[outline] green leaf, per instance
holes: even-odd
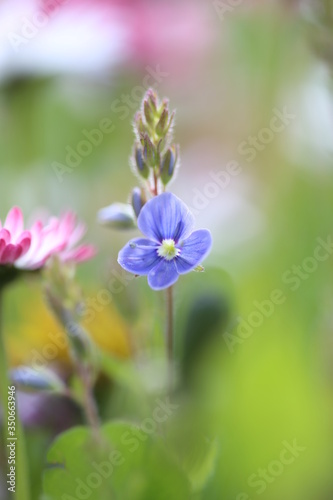
[[[120,385],[141,396],[143,393],[143,387],[137,372],[134,367],[132,361],[126,361],[115,357],[108,354],[101,353],[101,367],[105,374],[106,374]]]
[[[188,418],[186,426],[185,414],[176,422],[173,428],[169,429],[168,441],[172,447],[174,455],[190,481],[192,493],[199,493],[206,485],[215,472],[219,450],[219,442],[217,438],[208,438],[205,434],[204,429],[194,417],[190,424]]]
[[[214,472],[216,465],[218,453],[218,442],[214,438],[211,442],[207,441],[201,443],[201,448],[195,453],[188,455],[188,460],[184,469],[187,470],[192,487],[194,492],[200,491],[205,485]]]
[[[173,461],[165,449],[161,439],[156,436],[149,435],[133,424],[118,421],[106,424],[101,430],[101,442],[96,442],[90,429],[85,427],[74,428],[59,436],[53,444],[47,455],[47,467],[44,474],[44,492],[48,500],[111,500],[122,500],[126,499],[137,500],[170,500],[170,498],[189,499],[189,483],[179,468]]]

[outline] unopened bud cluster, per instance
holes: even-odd
[[[62,297],[56,295],[55,290],[51,286],[45,287],[45,293],[48,304],[55,317],[66,333],[69,344],[71,356],[74,362],[83,366],[88,367],[90,371],[94,372],[98,363],[96,347],[90,337],[89,333],[81,326],[77,318],[78,314],[77,308],[70,309],[66,307],[65,303]]]
[[[179,146],[172,143],[175,112],[169,110],[169,103],[167,99],[160,100],[153,89],[149,89],[144,96],[140,109],[135,115],[133,124],[134,128],[135,139],[131,161],[132,170],[141,179],[141,186],[133,189],[129,196],[128,203],[115,203],[102,209],[98,213],[98,220],[100,224],[117,229],[131,229],[136,227],[138,217],[142,208],[151,196],[156,196],[165,190],[166,185],[173,179],[179,160]]]
[[[178,153],[178,147],[172,144],[172,131],[175,113],[170,111],[168,100],[164,99],[160,102],[155,92],[150,88],[144,97],[141,110],[136,113],[134,120],[134,130],[136,138],[132,159],[132,163],[137,172],[143,179],[152,181],[152,191],[155,195],[158,194],[158,180],[160,180],[165,187],[172,179],[177,165]]]

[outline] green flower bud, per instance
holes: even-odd
[[[155,91],[151,88],[146,92],[145,98],[148,102],[155,116],[156,112],[157,114],[158,102],[157,95]]]
[[[63,327],[66,333],[71,352],[72,359],[75,361],[88,366],[95,367],[97,362],[96,349],[88,333],[75,319],[73,312],[65,307],[60,299],[52,294],[51,290],[46,287],[45,290],[48,303],[55,317]]]
[[[149,165],[147,166],[153,167],[156,165],[157,153],[154,146],[149,137],[146,133],[143,138],[143,145],[144,147],[143,151],[143,155],[144,161]]]
[[[13,382],[19,389],[27,391],[52,392],[63,393],[65,389],[65,386],[62,380],[52,371],[46,368],[35,369],[31,367],[21,366],[10,371],[10,377]]]
[[[58,256],[53,256],[51,260],[49,261],[48,266],[43,269],[42,275],[47,286],[51,293],[56,297],[61,297],[62,302],[65,307],[71,310],[76,310],[76,309],[82,301],[82,291],[75,280],[75,273],[76,269],[72,262],[63,263]]]
[[[156,133],[161,137],[167,133],[168,129],[168,125],[169,113],[167,109],[163,109],[161,116],[156,126]]]
[[[151,127],[155,126],[154,125],[155,119],[154,114],[150,105],[148,101],[146,100],[145,99],[143,105],[145,118],[147,122],[147,124]]]
[[[169,99],[165,98],[162,99],[161,110],[164,109],[170,110],[169,109]]]
[[[105,225],[112,228],[119,229],[130,229],[136,227],[135,218],[134,213],[132,208],[129,204],[119,203],[115,203],[111,205],[100,210],[97,215],[97,220],[101,225]]]
[[[71,317],[69,317],[67,323],[64,325],[66,330],[67,335],[74,357],[81,362],[91,361],[93,354],[93,345],[91,340],[88,334],[79,323],[75,322]]]
[[[138,137],[140,137],[140,135],[145,133],[145,127],[143,121],[142,114],[139,112],[138,111],[135,115],[133,124]]]

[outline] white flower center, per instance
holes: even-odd
[[[167,260],[171,260],[178,256],[180,253],[180,249],[176,248],[175,245],[175,241],[172,239],[164,239],[161,244],[157,250],[157,252],[159,256],[164,258]]]

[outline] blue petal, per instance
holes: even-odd
[[[178,278],[178,274],[177,269],[175,264],[175,260],[168,261],[163,258],[160,263],[152,269],[148,275],[148,283],[151,288],[155,290],[161,290],[169,287],[176,282]]]
[[[191,234],[194,226],[194,217],[185,204],[181,200],[171,193],[164,193],[149,201],[145,204],[140,213],[138,220],[138,226],[144,235],[157,241],[162,242],[163,239],[174,239],[177,243],[179,239],[184,239]]]
[[[177,268],[179,274],[184,274],[192,270],[203,261],[210,251],[212,244],[212,240],[211,233],[206,229],[194,231],[185,241],[180,242],[178,246],[181,250],[180,255],[175,259]]]
[[[159,262],[160,258],[157,253],[157,244],[149,239],[137,238],[128,242],[119,253],[118,258],[118,262],[125,270],[138,275],[147,275],[151,270]]]

